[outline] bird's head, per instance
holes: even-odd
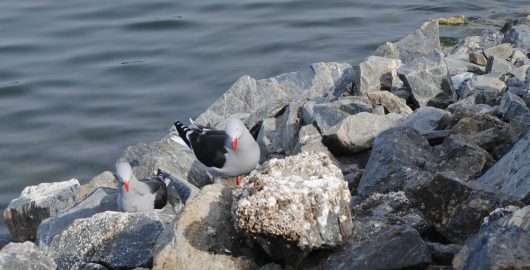
[[[231,143],[230,141],[230,146],[233,151],[237,151],[239,143],[239,141],[243,133],[246,128],[242,121],[236,118],[231,118],[227,120],[226,124],[226,128],[225,130],[228,135],[230,137]]]
[[[129,163],[127,162],[121,161],[116,164],[116,171],[118,180],[122,183],[125,191],[128,192],[129,190],[129,182],[130,180],[133,176],[133,172],[131,167]]]

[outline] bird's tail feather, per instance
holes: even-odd
[[[191,144],[189,140],[188,136],[192,131],[193,130],[179,121],[175,121],[174,125],[180,137],[189,148],[191,148]]]

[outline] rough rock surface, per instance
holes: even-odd
[[[188,203],[170,233],[169,237],[161,237],[157,246],[160,246],[155,253],[153,270],[163,270],[168,269],[183,270],[192,269],[201,270],[218,269],[251,270],[257,268],[254,262],[245,255],[245,251],[241,250],[244,245],[236,236],[231,218],[230,209],[232,201],[230,189],[220,184],[212,184],[204,187],[197,196]]]
[[[55,262],[50,258],[45,255],[36,245],[31,242],[26,242],[22,243],[10,243],[0,250],[0,269],[11,270],[55,270],[56,266]]]
[[[269,158],[275,154],[284,154],[291,153],[295,146],[301,122],[299,115],[301,104],[291,103],[286,107],[281,115],[275,118],[268,118],[264,119],[257,137],[256,142],[260,145],[262,160]]]
[[[108,211],[118,211],[119,208],[117,200],[118,196],[118,191],[115,189],[102,187],[96,189],[91,193],[87,195],[86,199],[85,199],[71,208],[63,212],[56,216],[46,219],[39,225],[37,233],[37,242],[41,248],[48,246],[55,235],[59,234],[72,224],[77,219],[90,217],[97,213]]]
[[[330,154],[328,149],[322,142],[322,137],[320,133],[316,127],[312,125],[306,125],[301,128],[298,135],[298,141],[295,147],[294,153],[309,152],[322,152]]]
[[[121,158],[128,161],[132,165],[135,176],[139,179],[145,178],[151,176],[159,169],[163,169],[179,179],[185,180],[198,187],[201,187],[212,182],[212,180],[206,171],[204,165],[197,161],[193,153],[188,149],[175,141],[177,134],[170,134],[159,141],[147,144],[143,143],[128,147]]]
[[[320,102],[310,101],[305,104],[302,111],[302,115],[304,124],[310,124],[314,123],[323,133],[350,115],[362,112],[371,112],[373,108],[368,99],[363,97],[347,96],[349,97],[344,97],[332,102]]]
[[[89,218],[75,220],[68,228],[54,238],[46,249],[46,253],[54,259],[60,269],[68,269],[72,270],[83,269],[84,265],[91,262],[99,262],[111,268],[130,268],[146,266],[150,267],[153,256],[153,248],[158,237],[164,228],[175,216],[166,216],[155,212],[135,213],[125,213],[108,211],[96,214]]]
[[[80,185],[77,179],[72,179],[67,181],[51,183],[42,183],[38,185],[26,187],[18,198],[12,200],[3,213],[4,220],[10,232],[12,239],[16,241],[35,240],[37,228],[42,221],[47,218],[53,216],[70,207],[75,203],[79,195],[79,191]]]
[[[403,120],[402,125],[416,129],[418,132],[423,133],[434,130],[438,129],[443,121],[449,118],[451,114],[444,110],[428,106],[426,106],[418,109],[412,114]]]
[[[381,89],[391,90],[392,86],[400,87],[401,82],[397,76],[397,71],[401,65],[401,61],[398,59],[394,59],[376,56],[371,56],[362,61],[359,66],[355,68],[354,79],[355,87],[353,92],[357,95],[364,95],[370,92],[383,90]]]
[[[366,94],[366,95],[374,107],[378,105],[383,106],[386,112],[393,113],[404,114],[408,114],[412,113],[412,109],[407,105],[405,100],[401,98],[396,96],[390,92],[386,91],[374,91]]]
[[[496,192],[500,192],[518,199],[526,203],[530,203],[530,160],[529,156],[530,150],[530,132],[512,147],[512,150],[507,154],[483,175],[476,181],[489,190]]]
[[[506,92],[501,102],[499,107],[499,111],[503,116],[503,118],[509,120],[513,119],[518,116],[529,112],[530,111],[526,105],[523,99],[516,95],[510,92]]]
[[[484,270],[488,269],[499,270],[506,269],[521,270],[530,269],[530,238],[530,205],[483,226],[477,235],[468,241],[465,246],[457,255],[453,261],[453,268],[456,270]]]
[[[338,124],[328,130],[323,134],[324,142],[333,153],[337,154],[361,152],[370,148],[375,137],[380,133],[388,129],[399,125],[400,121],[405,115],[392,113],[385,115],[380,115],[362,112],[358,114],[352,115],[346,118]]]
[[[351,234],[350,193],[340,170],[327,155],[320,153],[303,153],[283,159],[272,159],[246,178],[242,187],[234,191],[234,200],[232,208],[235,225],[237,230],[257,240],[258,244],[273,258],[293,263],[289,258],[294,255],[303,256],[305,252],[315,249],[329,248],[339,246],[345,242]]]
[[[113,188],[117,188],[118,186],[118,181],[115,177],[113,173],[109,171],[105,171],[94,177],[89,181],[85,184],[81,185],[79,195],[79,200],[82,200],[87,197],[87,195],[91,194],[95,189],[102,187]]]
[[[350,87],[353,80],[353,69],[349,64],[339,63],[316,63],[307,69],[297,72],[288,73],[267,79],[257,80],[248,76],[243,76],[228,90],[203,113],[196,119],[198,123],[205,125],[216,126],[224,119],[234,115],[242,115],[246,116],[245,122],[249,128],[254,127],[260,120],[274,116],[277,112],[291,101],[328,95],[329,96],[339,96]]]

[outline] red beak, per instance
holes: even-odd
[[[129,190],[129,182],[130,181],[126,180],[124,182],[124,188],[127,193]]]
[[[238,140],[237,138],[233,138],[231,144],[232,150],[235,151],[237,150],[238,144]]]

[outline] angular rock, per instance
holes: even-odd
[[[522,50],[518,49],[514,49],[514,52],[510,60],[511,63],[518,67],[525,65],[530,64],[530,62],[526,54]]]
[[[465,83],[472,79],[475,75],[473,73],[469,72],[463,72],[465,73],[460,73],[451,77],[451,80],[454,88],[459,98],[465,97],[464,96],[468,93],[464,93],[465,88],[463,87]]]
[[[472,269],[481,270],[492,269],[499,270],[503,269],[524,270],[530,268],[530,237],[530,206],[527,206],[488,225],[484,226],[476,236],[466,242],[465,246],[457,255],[453,261],[453,269],[458,270]]]
[[[453,259],[456,254],[460,251],[462,247],[461,245],[453,244],[444,244],[433,242],[426,242],[426,243],[430,250],[432,255],[433,263],[439,264],[442,265],[451,265]]]
[[[495,113],[495,108],[487,104],[481,103],[481,102],[485,101],[483,97],[481,97],[477,94],[473,94],[461,100],[448,106],[447,109],[454,115],[466,115],[468,116],[472,115],[491,114]]]
[[[484,54],[487,58],[494,57],[500,59],[507,60],[513,55],[514,51],[514,50],[511,44],[507,43],[503,43],[503,44],[488,48],[484,50]]]
[[[253,128],[261,119],[272,117],[282,108],[292,101],[324,96],[333,97],[339,96],[344,92],[349,90],[353,80],[353,69],[349,64],[341,63],[317,63],[302,71],[283,74],[268,79],[256,80],[246,75],[242,77],[222,96],[218,99],[203,113],[196,119],[197,123],[215,127],[225,119],[235,115],[247,115],[248,117],[244,119],[245,123],[249,128]]]
[[[12,200],[3,213],[3,217],[6,224],[14,241],[35,240],[37,228],[41,222],[48,217],[55,216],[64,210],[74,205],[79,195],[80,184],[77,179],[72,179],[68,181],[49,183],[42,183],[38,185],[26,187],[18,198]]]
[[[23,243],[11,243],[6,246],[0,250],[0,269],[11,270],[55,270],[56,266],[55,262],[50,258],[45,255],[36,245],[31,242],[25,242]]]
[[[292,103],[287,106],[284,112],[276,118],[270,118],[264,119],[259,134],[258,132],[257,141],[261,149],[261,160],[265,160],[269,158],[273,155],[283,155],[293,152],[296,142],[301,122],[299,115],[301,104]]]
[[[208,174],[204,165],[196,160],[195,155],[187,148],[177,142],[176,139],[178,135],[174,134],[170,134],[158,141],[146,144],[142,143],[128,147],[125,151],[120,159],[127,161],[132,165],[135,176],[140,179],[152,176],[159,168],[180,179],[185,180],[198,187],[201,187],[212,182],[211,178]]]
[[[488,63],[486,67],[486,72],[490,74],[499,78],[503,77],[507,74],[512,74],[515,67],[509,62],[506,60],[499,58],[494,57],[490,57],[489,59],[488,57]]]
[[[406,104],[406,101],[396,96],[390,92],[386,91],[373,91],[366,93],[366,95],[370,101],[373,106],[379,105],[383,106],[386,112],[393,113],[404,114],[408,114],[412,113],[412,109]]]
[[[503,42],[508,42],[514,45],[515,47],[530,50],[530,25],[524,24],[519,24],[512,27],[511,30],[506,33],[505,33]]]
[[[230,209],[232,202],[231,192],[228,188],[220,184],[204,186],[197,197],[189,201],[168,237],[160,238],[157,244],[160,248],[156,250],[152,270],[159,270],[172,269],[179,270],[194,269],[198,270],[219,269],[256,269],[257,267],[244,249],[244,243],[237,237],[231,218]]]
[[[392,113],[385,115],[380,115],[362,112],[358,114],[349,116],[341,122],[328,130],[323,135],[324,143],[334,154],[355,153],[360,152],[370,148],[375,137],[380,133],[392,127],[398,126],[400,121],[404,116],[404,115]]]
[[[510,92],[506,92],[502,99],[498,110],[502,114],[504,119],[508,120],[513,119],[518,116],[529,112],[530,111],[526,105],[523,99],[516,95]]]
[[[435,130],[439,128],[442,122],[443,122],[450,118],[451,114],[444,110],[432,107],[426,106],[418,109],[412,114],[403,120],[402,125],[416,129],[419,132],[423,134],[429,131]]]
[[[364,95],[370,92],[377,91],[384,89],[390,90],[394,87],[399,88],[401,83],[397,75],[397,71],[401,65],[401,61],[398,59],[394,59],[376,56],[370,56],[363,61],[356,69],[354,75],[354,82],[355,86],[354,90],[354,94],[359,95]]]
[[[100,264],[94,263],[86,263],[82,269],[83,270],[109,270],[108,268]],[[135,270],[139,269],[137,268],[133,269]]]
[[[240,189],[235,190],[232,211],[236,229],[240,232],[252,238],[274,259],[294,265],[311,250],[337,247],[345,243],[351,234],[350,193],[340,170],[327,155],[320,153],[303,153],[280,160],[273,159],[264,164],[262,168],[251,173],[246,179]]]
[[[91,193],[82,201],[73,207],[63,212],[56,216],[44,220],[39,226],[37,232],[37,242],[40,247],[47,247],[55,236],[63,231],[71,225],[76,219],[87,218],[93,216],[94,214],[106,211],[119,211],[118,201],[118,191],[115,189],[101,187],[96,189]]]
[[[511,148],[513,149],[476,181],[493,192],[499,192],[513,197],[526,203],[530,203],[530,159],[527,157],[530,152],[530,133],[528,133]]]
[[[322,152],[330,154],[328,149],[322,142],[322,137],[320,133],[317,128],[312,125],[306,125],[301,128],[298,135],[298,141],[294,151],[297,154],[303,152]]]
[[[487,64],[487,60],[486,56],[482,53],[476,52],[471,52],[469,55],[469,61],[474,64],[482,66],[486,66]]]
[[[489,98],[490,99],[484,98],[485,100],[480,103],[489,104],[493,102],[489,100],[495,100],[499,94],[501,94],[506,88],[506,84],[502,81],[495,77],[488,75],[483,75],[479,76],[474,76],[466,85],[467,90],[464,91],[470,94],[476,93],[482,96],[487,96],[489,95],[493,97]],[[466,94],[462,96],[467,96]]]
[[[303,107],[302,114],[304,124],[310,124],[314,123],[321,131],[325,131],[338,123],[342,120],[350,115],[362,112],[371,112],[373,108],[368,99],[364,97],[350,97],[341,98],[333,102],[319,103],[312,101],[307,102]]]
[[[158,237],[164,228],[170,223],[174,216],[166,216],[155,212],[135,213],[112,212],[108,211],[96,214],[89,218],[78,219],[60,234],[53,238],[46,251],[49,256],[53,257],[59,269],[68,269],[72,270],[81,269],[89,262],[98,262],[112,268],[130,268],[146,266],[150,267],[153,256],[153,248]]]
[[[96,189],[100,187],[117,188],[118,186],[118,181],[115,177],[113,173],[109,171],[104,171],[90,180],[90,181],[80,186],[79,199],[81,200],[85,198]]]
[[[484,64],[484,66],[476,64],[471,62],[470,63],[468,59],[462,59],[459,57],[455,55],[450,55],[444,58],[447,65],[449,74],[450,76],[454,76],[463,73],[468,72],[474,74],[479,74],[477,75],[484,74],[486,71],[486,67],[485,69],[486,64]],[[487,59],[486,62],[487,64]]]
[[[335,252],[315,266],[309,266],[308,269],[315,270],[325,270],[329,269],[340,270],[358,269],[371,270],[413,269],[424,269],[427,265],[431,263],[431,255],[429,249],[417,231],[407,226],[393,226],[376,234],[370,239],[359,242],[354,242]]]

